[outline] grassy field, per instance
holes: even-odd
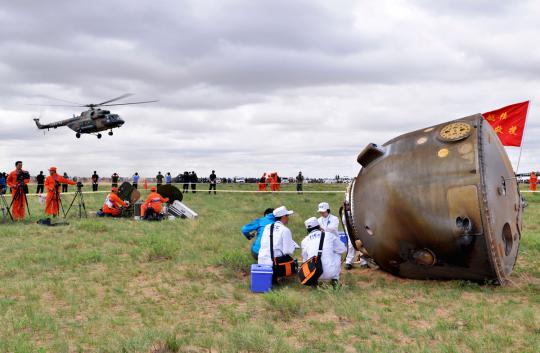
[[[404,280],[377,270],[356,268],[342,275],[343,287],[337,291],[327,287],[316,290],[305,288],[293,281],[268,294],[252,294],[249,289],[250,244],[240,233],[241,226],[261,213],[266,207],[284,205],[296,211],[289,224],[298,243],[304,235],[303,220],[315,214],[317,202],[327,201],[337,210],[344,194],[238,194],[226,193],[210,196],[205,192],[186,195],[184,201],[201,215],[198,221],[180,220],[155,223],[93,218],[80,220],[70,217],[68,227],[45,227],[35,224],[42,211],[35,198],[31,197],[32,219],[22,224],[0,226],[0,352],[360,352],[540,352],[540,195],[526,194],[528,205],[520,253],[510,285],[501,287],[458,281],[441,282]],[[101,206],[105,193],[85,196],[88,209],[96,210]],[[306,189],[344,190],[344,185],[308,185]],[[244,184],[243,189],[255,188]]]

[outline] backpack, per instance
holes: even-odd
[[[322,260],[321,262],[323,245],[325,237],[325,232],[321,230],[321,235],[319,245],[318,254],[310,258],[301,265],[298,273],[299,279],[301,284],[309,286],[317,283],[318,280],[323,273]]]

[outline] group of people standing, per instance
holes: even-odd
[[[97,171],[94,171],[92,175],[91,174],[92,191],[96,192],[99,188],[99,184],[101,179],[99,175],[98,176]],[[111,179],[111,187],[114,188],[118,188],[118,187],[120,180],[120,176],[115,171],[111,176],[110,181]],[[135,173],[133,177],[133,185],[136,189],[138,187],[138,183],[139,179],[138,173]]]
[[[160,170],[156,176],[156,182],[157,186],[163,185],[163,181],[165,178],[165,184],[169,185],[170,184],[172,183],[172,177],[170,173],[171,172],[167,172],[165,176],[163,176]]]
[[[197,192],[197,184],[199,183],[199,179],[195,171],[190,172],[186,171],[178,177],[181,179],[176,181],[183,183],[182,193],[189,193],[190,186],[192,194]],[[170,172],[168,172],[164,175],[160,170],[155,178],[157,187],[164,184],[169,185],[173,183],[173,178]],[[213,191],[215,195],[217,192],[217,177],[213,169],[208,179],[209,187],[209,194]],[[91,177],[93,191],[98,191],[100,177],[95,170]],[[140,177],[137,171],[135,172],[131,179],[134,188],[138,188]],[[120,179],[118,174],[114,173],[111,177],[111,181],[112,187],[117,187]],[[146,188],[146,178],[145,180],[145,190]]]
[[[281,187],[282,179],[276,171],[271,173],[264,173],[260,179],[259,177],[258,188],[258,192],[264,192],[269,190],[273,192],[277,191],[281,191]],[[304,175],[303,177],[301,170],[295,179],[296,183],[296,191],[301,194],[303,191]]]
[[[165,177],[160,171],[156,176],[156,180],[157,186],[162,185],[164,178],[166,184],[172,184],[172,178],[170,172],[166,173]],[[94,171],[91,177],[92,187],[92,191],[98,191],[99,186],[100,178],[96,171]],[[111,177],[111,187],[115,187],[118,188],[119,183],[121,179],[117,172],[114,172]],[[131,183],[134,188],[138,189],[140,178],[138,172],[135,172],[131,178]]]
[[[190,173],[191,172],[186,171],[181,175],[181,180],[183,184],[183,190],[182,188],[183,193],[188,193],[189,191],[189,187],[191,184],[191,187],[192,193],[196,193],[196,189],[198,181],[198,177],[194,170]]]
[[[258,189],[260,192],[268,191],[268,189],[273,192],[282,190],[281,189],[281,182],[282,182],[281,178],[276,171],[271,173],[264,173],[260,179],[259,178]]]
[[[293,210],[288,210],[284,205],[275,209],[269,208],[264,211],[264,215],[243,226],[242,233],[248,240],[255,239],[251,247],[252,256],[259,264],[274,265],[277,258],[288,255],[292,257],[296,249],[301,248],[302,260],[306,261],[318,253],[322,235],[324,231],[322,254],[321,258],[323,270],[320,280],[330,280],[333,286],[337,286],[339,282],[339,277],[341,270],[341,255],[348,250],[346,269],[352,268],[352,262],[355,256],[354,249],[348,240],[348,248],[340,238],[338,231],[339,225],[339,219],[331,213],[330,207],[327,202],[321,202],[318,206],[317,210],[319,217],[311,217],[304,222],[307,234],[302,241],[300,247],[293,239],[292,233],[287,226],[290,216],[294,214]],[[277,284],[278,279],[274,274],[273,281]]]
[[[195,171],[187,172],[189,171],[185,171],[180,175],[179,180],[183,185],[182,188],[182,193],[189,193],[190,186],[192,193],[197,193],[197,184],[199,183],[199,179]],[[209,186],[208,193],[210,194],[213,189],[215,195],[217,192],[217,177],[213,169],[208,179]],[[159,172],[156,178],[157,182],[157,186],[161,185],[163,180],[163,175]],[[171,184],[172,180],[171,174],[167,173],[165,176],[165,180],[166,184]]]
[[[281,187],[282,179],[276,171],[271,173],[264,173],[259,180],[258,187],[259,191],[281,191]],[[182,193],[189,193],[190,187],[192,193],[197,193],[197,185],[200,181],[195,171],[186,171],[178,177],[176,181],[183,184]],[[203,182],[209,182],[208,194],[217,193],[217,187],[218,179],[213,169],[208,178],[203,178]],[[173,183],[173,178],[170,172],[163,174],[160,170],[155,178],[156,186]],[[42,170],[36,177],[37,186],[36,193],[39,194],[44,192],[44,186],[45,176]],[[99,184],[104,180],[94,171],[90,178],[91,179],[92,191],[99,191]],[[300,171],[296,178],[296,189],[300,194],[303,190],[304,177]],[[110,177],[111,187],[119,187],[121,179],[118,173],[114,172]],[[134,188],[139,188],[140,178],[138,172],[135,172],[130,181]],[[4,173],[0,173],[0,191],[6,187],[5,179],[8,176]],[[62,192],[68,192],[68,183],[61,184]],[[67,173],[63,172],[63,178],[70,179]],[[146,178],[144,182],[146,185]]]
[[[22,161],[16,161],[14,170],[7,175],[6,184],[10,189],[12,194],[11,210],[11,214],[14,220],[18,221],[23,220],[26,216],[26,212],[28,209],[28,203],[26,195],[28,192],[28,184],[30,180],[30,174],[24,170]],[[46,191],[47,193],[45,201],[45,214],[51,216],[56,217],[59,213],[60,203],[60,195],[63,190],[63,185],[75,185],[76,182],[62,176],[57,173],[57,167],[50,167],[48,177],[44,176],[43,172],[40,173],[38,180],[38,193]]]
[[[99,184],[101,179],[99,175],[98,176],[97,171],[94,171],[92,175],[91,174],[92,191],[96,192],[99,188]],[[118,184],[120,179],[119,175],[115,172],[111,175],[111,187],[116,188],[118,187]],[[138,183],[138,179],[137,177],[137,181]]]

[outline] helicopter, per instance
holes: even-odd
[[[114,128],[119,128],[126,122],[117,114],[113,114],[108,110],[99,108],[99,107],[118,106],[123,105],[142,104],[156,102],[159,100],[140,101],[136,102],[118,103],[110,104],[116,101],[123,99],[132,95],[130,92],[117,97],[97,104],[82,104],[54,98],[53,99],[72,104],[70,105],[46,105],[49,106],[76,107],[86,107],[90,109],[83,111],[78,117],[74,114],[72,118],[46,124],[41,124],[39,118],[34,118],[37,128],[41,130],[45,129],[50,130],[65,126],[76,132],[76,138],[80,138],[82,134],[96,134],[97,138],[101,140],[102,134],[99,132],[110,130],[107,135],[112,136]]]

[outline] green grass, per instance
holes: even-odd
[[[337,213],[343,194],[220,194],[210,197],[206,192],[186,195],[185,202],[201,215],[197,221],[181,220],[155,223],[93,218],[79,220],[71,215],[66,227],[43,227],[34,223],[43,214],[35,198],[31,198],[32,218],[21,224],[0,226],[0,352],[319,352],[539,352],[540,322],[540,196],[528,194],[520,254],[510,285],[506,287],[482,285],[461,281],[413,281],[393,277],[380,271],[355,269],[342,275],[343,287],[335,291],[329,286],[316,290],[304,287],[292,280],[280,289],[264,294],[252,294],[249,289],[250,244],[240,233],[240,227],[268,207],[284,204],[297,212],[290,223],[296,242],[304,236],[303,220],[314,215],[318,201],[328,201]],[[105,194],[85,194],[87,208],[94,211],[101,206]],[[306,189],[325,189],[344,190],[344,185],[307,185]],[[248,189],[254,186],[244,185],[239,187]]]

